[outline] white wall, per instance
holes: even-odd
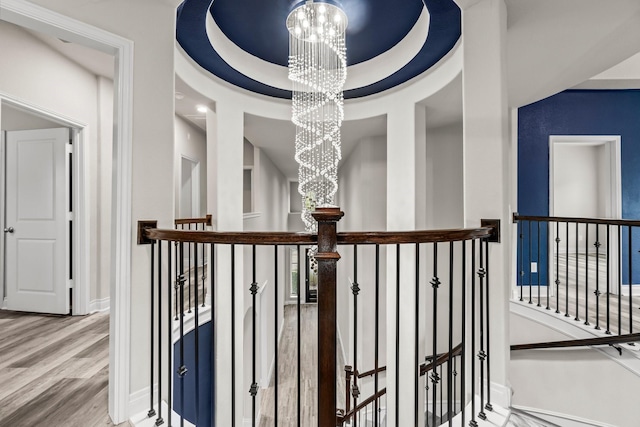
[[[177,2],[169,1],[142,0],[134,2],[119,0],[104,2],[87,2],[83,0],[67,0],[52,2],[48,0],[31,0],[35,4],[117,35],[133,42],[135,46],[132,66],[133,80],[132,84],[131,127],[132,131],[131,200],[130,212],[117,211],[125,222],[130,215],[133,225],[129,231],[131,249],[131,286],[129,298],[131,302],[129,329],[131,364],[118,374],[130,377],[129,388],[134,395],[148,386],[149,279],[149,246],[136,246],[136,221],[140,219],[157,219],[160,227],[171,227],[173,217],[173,194],[174,130],[174,74],[175,18]],[[43,77],[24,90],[23,98],[41,99],[45,107],[52,108],[59,104],[60,93],[42,90],[42,83],[56,81],[56,75],[47,69],[34,70],[32,66],[24,75],[39,73]],[[79,92],[77,97],[72,97],[74,104],[68,106],[71,116],[82,117],[83,112],[92,110],[83,108],[76,100],[80,98],[82,79],[74,80],[73,93]],[[0,73],[0,84],[16,84],[15,80],[9,82]],[[148,24],[140,23],[153,23],[153,32]],[[111,289],[114,296],[115,282]],[[126,165],[113,165],[120,168]],[[129,189],[123,189],[126,195]],[[1,45],[5,38],[0,38]]]
[[[1,117],[0,129],[5,131],[26,130],[46,129],[51,128],[61,127],[60,124],[32,114],[11,107],[5,104],[0,106],[1,110],[0,118]]]
[[[387,166],[386,168],[387,140],[385,135],[361,140],[346,159],[341,162],[338,177],[340,186],[337,196],[338,205],[346,214],[338,224],[339,231],[386,231],[387,194],[386,189]],[[358,283],[361,290],[358,297],[358,322],[359,338],[357,367],[361,372],[374,368],[374,346],[375,328],[374,317],[375,295],[375,247],[361,247],[358,251]],[[354,256],[352,247],[339,246],[341,258],[338,263],[338,327],[343,343],[347,364],[352,364],[354,352],[353,337],[353,295],[350,288],[354,275],[353,267]],[[381,247],[380,253],[379,338],[380,366],[386,365],[386,249]],[[362,396],[367,397],[370,390],[364,387]]]
[[[176,218],[180,218],[179,210],[182,164],[182,156],[199,164],[199,172],[200,178],[199,182],[200,206],[200,211],[194,215],[202,217],[207,214],[206,210],[207,202],[207,185],[206,136],[205,132],[181,117],[176,115],[175,119],[175,162],[174,166],[175,180],[175,212]]]
[[[554,143],[553,148],[553,216],[596,218],[605,217],[609,208],[608,204],[610,183],[609,168],[609,161],[606,144],[588,145],[577,143]],[[565,243],[569,241],[569,253],[576,253],[575,242],[578,237],[578,253],[583,253],[587,250],[594,251],[594,243],[598,240],[602,243],[601,251],[606,251],[606,227],[599,227],[600,238],[596,239],[596,226],[588,226],[589,241],[585,244],[586,230],[584,225],[579,226],[577,233],[574,225],[569,226],[568,239],[566,229],[561,223],[560,230],[560,253],[565,253],[567,249]]]
[[[426,206],[427,210],[426,217],[426,224],[428,229],[457,228],[464,226],[463,209],[463,133],[462,122],[433,128],[427,128],[427,138],[426,143],[427,161]]]
[[[89,215],[89,279],[91,308],[101,308],[96,303],[108,304],[109,290],[109,269],[111,150],[113,119],[113,83],[109,80],[95,75],[63,56],[23,29],[7,22],[0,21],[0,48],[3,58],[0,68],[0,94],[30,105],[76,121],[85,125],[83,133],[88,175]],[[30,123],[29,128],[48,126],[47,121],[19,114],[12,110],[3,108],[2,124],[17,129]],[[100,238],[108,235],[106,241]]]
[[[548,413],[563,414],[569,417],[592,421],[596,425],[603,423],[610,426],[627,427],[637,426],[640,415],[640,408],[637,404],[637,391],[640,386],[640,377],[614,361],[597,350],[581,348],[570,349],[513,351],[511,355],[510,370],[510,377],[513,393],[512,404],[516,406],[538,409]],[[546,326],[512,313],[510,319],[512,344],[572,339]]]

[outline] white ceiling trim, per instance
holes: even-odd
[[[384,79],[396,72],[407,64],[419,53],[427,38],[430,24],[430,15],[425,7],[423,9],[421,15],[407,35],[393,48],[369,60],[348,67],[347,78],[344,90],[348,90],[368,86]],[[285,90],[291,90],[291,83],[288,77],[288,68],[261,59],[250,54],[239,47],[224,34],[211,15],[207,13],[206,24],[207,36],[212,47],[227,64],[245,76],[270,86]]]

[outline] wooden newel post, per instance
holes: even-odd
[[[315,256],[318,264],[318,427],[336,427],[337,423],[336,375],[337,361],[336,355],[337,349],[337,315],[336,302],[337,262],[340,258],[337,249],[336,225],[344,214],[337,206],[329,208],[317,208],[312,215],[318,223],[318,250]]]

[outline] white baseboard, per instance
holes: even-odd
[[[629,296],[630,294],[629,292],[631,291],[633,296],[640,296],[640,284],[633,284],[630,289],[629,285],[622,285],[621,289],[623,297],[624,296]]]
[[[518,405],[513,405],[513,407],[520,410],[531,414],[539,418],[564,427],[616,427],[613,425],[594,421],[566,414],[557,413],[557,412],[550,411]]]
[[[538,286],[536,285],[531,286],[527,285],[520,286],[514,286],[512,293],[512,299],[519,300],[522,292],[523,300],[528,302],[530,293],[531,292],[532,297],[532,301],[537,305],[538,290]],[[544,303],[546,304],[546,299],[548,291],[550,297],[555,295],[555,290],[554,286],[550,286],[540,285],[540,296],[541,300],[540,303],[543,304],[542,298],[544,297],[545,299]]]
[[[129,403],[129,414],[136,414],[130,418],[133,423],[133,425],[137,425],[137,423],[147,418],[147,414],[149,409],[150,389],[149,386],[130,394]],[[157,396],[157,384],[154,384],[154,397]]]
[[[500,406],[504,408],[509,408],[511,405],[511,398],[513,393],[510,387],[500,384],[491,381],[491,402]]]
[[[110,309],[110,299],[109,297],[101,299],[90,301],[89,308],[89,313],[102,312],[106,311]]]

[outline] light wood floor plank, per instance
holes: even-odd
[[[81,427],[114,426],[107,415],[108,375],[108,315],[104,313],[81,317],[57,316],[0,311],[0,317],[3,333],[0,339],[0,427],[17,427],[52,426]],[[130,426],[126,423],[121,426]]]

